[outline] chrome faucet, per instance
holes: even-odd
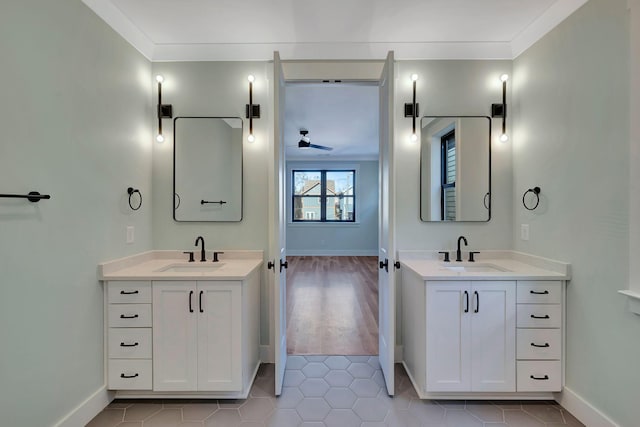
[[[195,246],[197,247],[199,242],[202,242],[201,253],[201,257],[200,261],[203,262],[205,262],[206,261],[205,244],[204,240],[202,236],[198,236],[195,242]]]
[[[457,262],[461,262],[462,260],[461,244],[461,240],[464,241],[464,245],[467,246],[468,244],[467,240],[464,236],[460,236],[458,239],[457,243],[456,260]]]

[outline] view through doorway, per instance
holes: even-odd
[[[288,84],[285,100],[285,153],[287,181],[287,224],[286,317],[287,353],[301,355],[378,355],[378,344],[378,253],[379,159],[379,91],[377,82],[338,82],[308,82]],[[349,176],[347,185],[342,183],[343,174]]]

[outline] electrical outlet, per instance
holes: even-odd
[[[525,241],[528,241],[530,237],[530,235],[529,224],[521,224],[521,239]]]
[[[134,230],[134,226],[127,226],[126,229],[126,242],[127,244],[131,244],[134,243],[135,239]]]

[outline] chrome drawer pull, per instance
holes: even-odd
[[[536,377],[533,375],[531,375],[530,378],[534,380],[549,380],[548,374],[543,377]]]
[[[127,295],[138,294],[139,292],[138,290],[132,291],[127,291],[121,290],[120,293],[122,295]]]
[[[549,294],[549,291],[548,290],[542,291],[544,292],[539,292],[531,290],[530,291],[531,294],[540,295],[545,295]]]
[[[537,316],[532,314],[530,317],[534,319],[548,319],[550,318],[549,315],[541,316]]]
[[[133,344],[127,344],[123,342],[121,342],[120,346],[123,347],[135,347],[139,345],[138,341]]]
[[[544,345],[540,345],[533,343],[531,343],[531,346],[541,348],[546,348],[550,347],[549,343],[545,343]]]
[[[121,314],[120,317],[122,319],[132,319],[140,317],[136,314],[131,316],[127,316],[123,314]]]
[[[121,373],[120,377],[123,378],[127,379],[134,378],[138,377],[140,375],[137,373],[133,375],[126,375],[123,373]]]

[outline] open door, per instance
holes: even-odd
[[[273,332],[275,351],[275,392],[277,396],[281,394],[287,358],[286,329],[286,274],[285,270],[287,266],[286,258],[285,177],[285,165],[284,152],[285,148],[283,140],[285,101],[285,83],[279,52],[274,52],[274,125],[273,156],[272,161],[273,169],[269,175],[273,178],[269,184],[269,193],[271,204],[270,215],[271,219],[270,234],[270,258],[274,263],[272,267],[274,271],[273,289],[275,321]]]
[[[380,81],[380,124],[379,192],[379,256],[380,268],[378,276],[379,316],[379,359],[386,384],[388,395],[394,395],[395,328],[395,259],[394,222],[394,199],[393,141],[394,83],[394,55],[392,50],[388,55],[382,73]]]

